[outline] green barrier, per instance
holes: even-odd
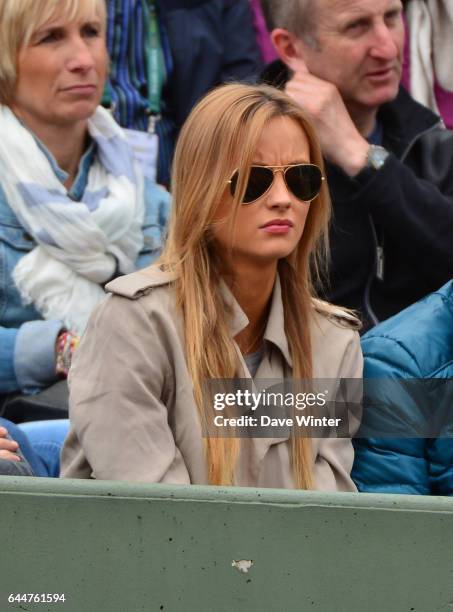
[[[193,487],[102,482],[0,477],[0,611],[27,610],[77,612],[133,612],[137,611],[194,612],[290,611],[331,612],[447,612],[453,609],[453,499],[363,494],[330,494],[282,490]],[[19,601],[7,602],[20,594],[39,596],[40,601]],[[46,603],[43,599],[50,595],[64,595],[65,601]]]

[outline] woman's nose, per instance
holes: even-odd
[[[68,60],[67,65],[69,70],[74,71],[81,71],[86,72],[94,67],[95,63],[92,51],[90,47],[82,36],[78,36],[68,41]]]
[[[284,179],[284,175],[283,170],[275,170],[274,177],[271,187],[266,195],[266,204],[271,207],[288,207],[291,203],[291,195]]]

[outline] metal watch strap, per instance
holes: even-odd
[[[368,150],[366,160],[366,166],[375,170],[379,170],[384,164],[386,160],[389,155],[389,151],[387,151],[384,147],[377,145],[371,144]]]

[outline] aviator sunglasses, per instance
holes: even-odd
[[[317,164],[296,164],[284,166],[262,166],[252,165],[242,202],[242,204],[251,204],[267,193],[271,187],[274,180],[274,175],[278,172],[283,172],[284,181],[287,187],[296,198],[302,201],[308,202],[314,199],[319,193],[321,188],[322,182],[325,178]],[[235,196],[239,179],[239,170],[236,170],[229,181],[231,196]]]

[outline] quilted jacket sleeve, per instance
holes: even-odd
[[[365,366],[364,370],[366,399],[364,408],[363,423],[369,423],[372,430],[371,436],[356,438],[354,442],[355,450],[355,458],[352,475],[359,491],[379,493],[430,494],[429,464],[426,458],[426,440],[421,437],[410,437],[411,430],[415,436],[419,436],[425,426],[425,405],[419,403],[416,396],[422,393],[423,389],[417,389],[418,382],[406,379],[421,378],[417,361],[404,345],[391,336],[381,335],[371,332],[362,338],[362,347],[365,358]],[[379,430],[385,432],[385,437],[374,437]],[[398,430],[404,433],[404,437],[397,437]]]
[[[368,332],[361,340],[365,361],[364,374],[368,400],[364,413],[364,423],[372,414],[385,429],[386,437],[379,436],[373,431],[355,441],[356,455],[352,474],[360,491],[447,495],[453,495],[453,384],[453,280],[445,286]]]

